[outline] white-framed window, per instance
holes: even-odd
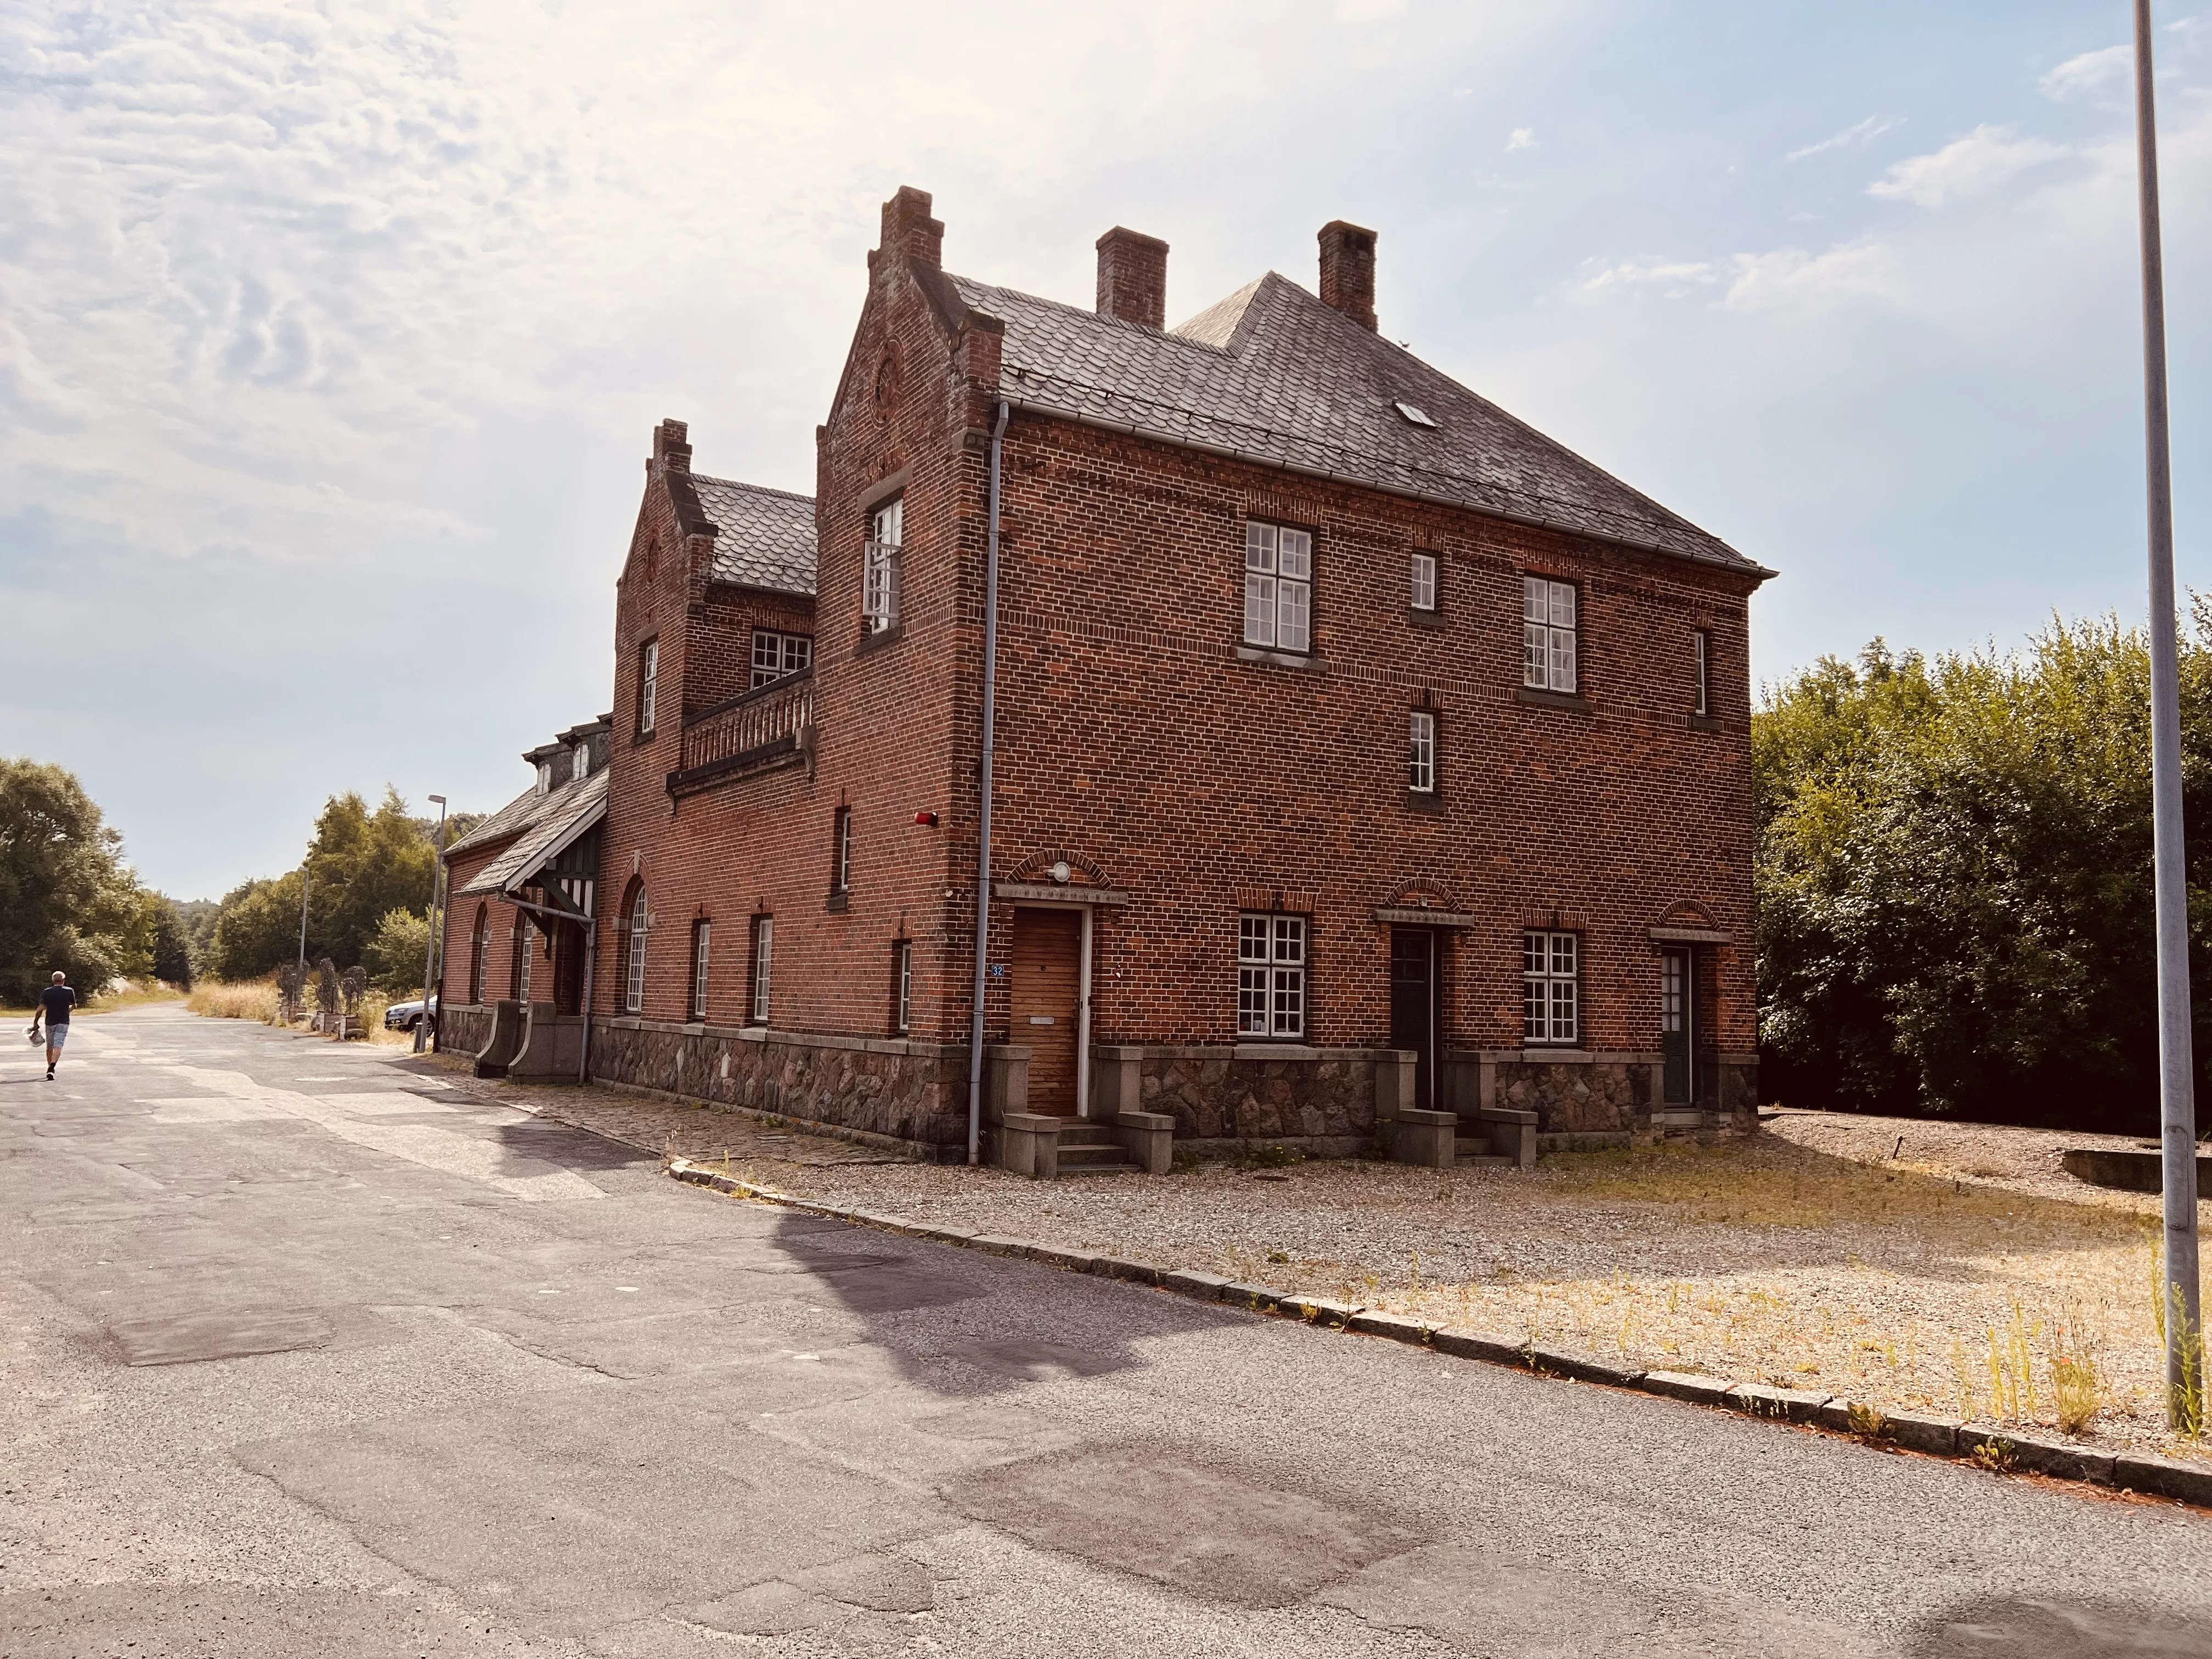
[[[1572,932],[1531,931],[1525,933],[1522,971],[1524,996],[1524,1040],[1530,1043],[1572,1044],[1579,1041],[1579,937]]]
[[[658,642],[656,639],[646,642],[641,651],[639,665],[639,709],[638,729],[641,735],[650,735],[655,728],[658,661]]]
[[[756,918],[753,924],[752,979],[750,1004],[752,1024],[765,1026],[769,1019],[773,943],[773,917],[763,915]]]
[[[1577,596],[1574,584],[1533,576],[1524,576],[1524,687],[1571,694],[1577,690]]]
[[[532,921],[526,914],[519,918],[515,933],[514,995],[516,1000],[527,1004],[530,1000],[536,931]]]
[[[648,915],[647,892],[641,885],[635,894],[629,918],[624,1006],[626,1013],[635,1015],[641,1012],[645,973]]]
[[[812,641],[810,636],[756,628],[752,636],[750,685],[756,689],[811,666]]]
[[[1419,793],[1433,793],[1437,787],[1437,722],[1435,714],[1427,710],[1413,710],[1409,718],[1408,790]]]
[[[1432,612],[1437,609],[1437,560],[1432,553],[1416,551],[1411,554],[1409,605],[1416,611]]]
[[[905,1036],[909,1031],[912,1000],[912,941],[900,939],[894,943],[892,1030],[894,1035]]]
[[[469,1000],[473,1006],[483,1003],[490,935],[488,908],[480,902],[472,931],[469,988]]]
[[[863,630],[872,633],[885,631],[897,623],[900,612],[901,565],[903,531],[903,499],[901,495],[877,508],[872,515],[870,537],[865,550],[863,593]]]
[[[591,763],[590,746],[588,741],[576,745],[572,752],[571,781],[581,781],[589,775]]]
[[[540,762],[537,768],[536,793],[540,796],[547,794],[550,790],[553,769],[550,762]]]
[[[693,923],[690,1016],[692,1022],[703,1022],[707,1017],[711,932],[711,923],[707,918],[698,918]]]
[[[1245,602],[1244,637],[1247,643],[1293,652],[1310,651],[1312,578],[1312,537],[1309,532],[1255,520],[1248,522],[1245,556]]]
[[[1238,1032],[1243,1036],[1268,1038],[1298,1038],[1305,1034],[1308,917],[1249,913],[1239,917],[1238,961]]]
[[[1709,715],[1710,669],[1710,634],[1703,629],[1693,632],[1694,713],[1700,717]]]
[[[833,830],[833,893],[846,893],[849,889],[852,869],[853,834],[852,826],[852,808],[842,805],[836,810]]]

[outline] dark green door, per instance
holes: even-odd
[[[1689,950],[1672,949],[1662,952],[1662,1048],[1664,1063],[1664,1104],[1687,1105],[1694,1099],[1692,1036],[1694,1026],[1694,978]]]
[[[1391,935],[1391,1046],[1395,1048],[1413,1050],[1418,1055],[1416,1105],[1419,1109],[1435,1109],[1439,990],[1434,932],[1425,928],[1394,927]]]

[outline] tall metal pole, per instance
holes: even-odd
[[[2163,1189],[2166,1357],[2170,1420],[2178,1430],[2201,1428],[2203,1386],[2192,1052],[2175,600],[2160,227],[2156,154],[2150,0],[2135,0],[2135,56],[2144,337],[2154,854]]]
[[[312,886],[311,855],[302,861],[303,887],[298,950],[298,965],[301,986],[304,988],[306,960],[305,954],[305,939],[307,923],[308,902]]]
[[[444,874],[443,859],[447,815],[446,797],[434,794],[427,798],[440,805],[436,860],[434,864],[433,889],[427,912],[426,947],[422,1004],[415,1030],[413,1049],[417,1054],[423,1051],[432,1015],[430,1001],[437,940],[440,890]]]

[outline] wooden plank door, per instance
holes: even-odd
[[[1077,1109],[1076,1073],[1082,916],[1075,910],[1018,908],[1013,915],[1010,1042],[1031,1048],[1027,1105],[1033,1113],[1073,1116]]]

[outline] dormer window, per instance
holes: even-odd
[[[864,550],[863,631],[870,634],[885,632],[896,625],[899,618],[903,525],[902,495],[878,507],[872,516],[871,534]]]
[[[551,787],[553,768],[550,761],[541,761],[537,767],[536,794],[542,797],[547,794]]]
[[[581,781],[588,775],[590,769],[590,750],[588,743],[575,745],[572,754],[571,781]]]

